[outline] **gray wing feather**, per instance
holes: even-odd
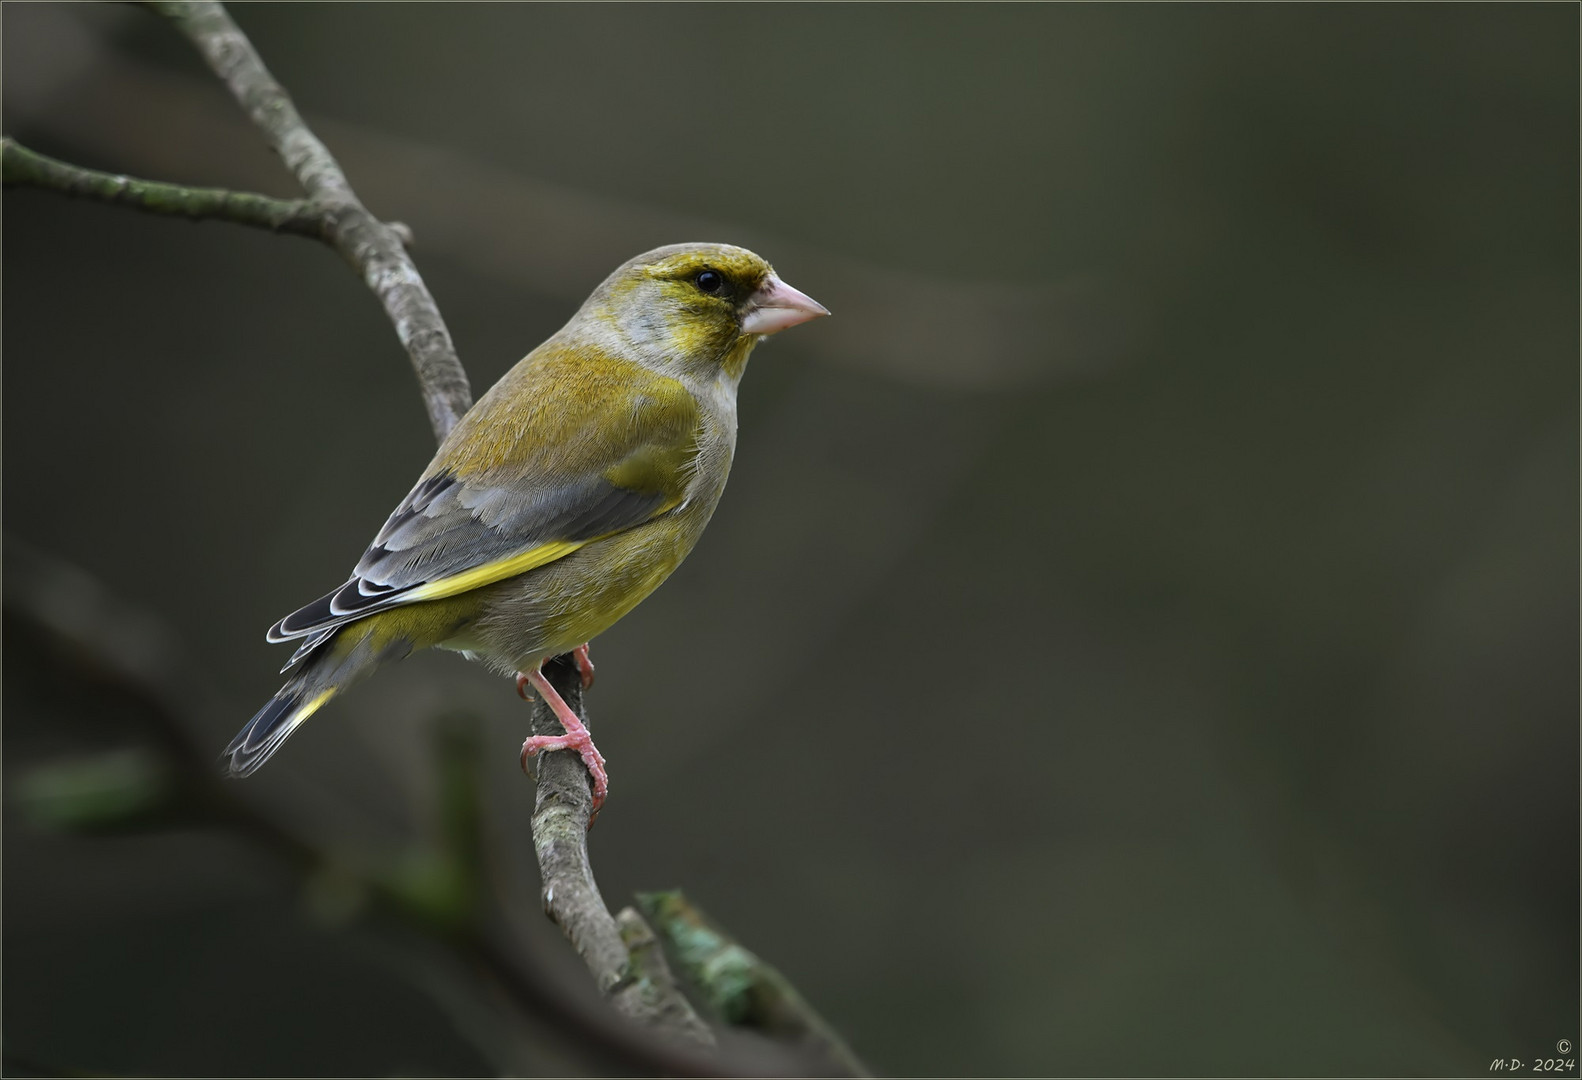
[[[419,482],[388,519],[343,586],[280,620],[266,635],[274,642],[306,637],[288,664],[288,668],[328,638],[330,630],[353,620],[402,603],[405,594],[422,585],[517,554],[547,542],[588,540],[639,524],[655,514],[667,499],[663,493],[627,490],[598,477],[527,491],[491,486],[470,487],[444,471]]]

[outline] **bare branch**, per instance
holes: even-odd
[[[186,186],[130,177],[80,167],[43,155],[7,137],[0,139],[0,175],[5,185],[45,188],[74,196],[126,206],[156,214],[183,217],[194,220],[214,219],[327,241],[327,222],[324,213],[307,200],[283,200],[256,193]]]
[[[168,19],[190,39],[324,214],[329,242],[356,268],[380,300],[410,356],[425,397],[430,423],[440,441],[471,406],[471,390],[443,318],[396,232],[373,216],[361,203],[335,159],[302,120],[285,90],[273,79],[249,41],[220,4],[209,0],[154,0],[148,5]]]
[[[532,828],[543,885],[542,897],[546,913],[559,925],[592,972],[597,985],[623,1013],[644,1024],[665,1027],[685,1041],[707,1045],[714,1042],[711,1034],[676,987],[648,983],[633,969],[626,944],[596,885],[586,847],[592,798],[588,775],[578,755],[567,750],[538,756],[536,802]],[[586,722],[581,679],[571,656],[561,656],[543,666],[543,673],[570,707]],[[535,695],[530,726],[534,735],[564,734],[551,709]]]

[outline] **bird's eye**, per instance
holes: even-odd
[[[699,290],[706,294],[716,296],[721,294],[725,291],[726,283],[723,275],[716,271],[706,269],[697,274],[693,281]]]

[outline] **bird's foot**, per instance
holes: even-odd
[[[589,643],[586,642],[573,651],[584,691],[590,689],[594,682],[595,670],[589,654]]]
[[[607,796],[608,782],[605,760],[592,741],[591,732],[537,669],[530,673],[517,675],[517,692],[526,699],[526,688],[531,685],[554,713],[566,733],[558,736],[539,735],[531,736],[523,742],[520,760],[522,769],[526,773],[528,759],[540,753],[574,749],[583,761],[592,782],[592,806],[589,822],[591,826]]]

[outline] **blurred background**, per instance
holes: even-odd
[[[1573,6],[643,6],[266,4],[233,12],[376,215],[404,222],[478,393],[555,328],[617,263],[658,243],[717,239],[751,246],[836,315],[767,343],[745,378],[736,471],[709,533],[675,578],[597,643],[590,712],[614,785],[590,848],[607,899],[677,885],[792,980],[878,1071],[896,1074],[1486,1074],[1493,1058],[1533,1060],[1578,1037],[1578,9]],[[371,294],[326,247],[220,223],[186,224],[27,189],[4,193],[4,513],[7,596],[27,584],[20,543],[76,566],[174,634],[190,658],[196,735],[217,753],[278,684],[268,624],[338,583],[434,450],[406,357]],[[4,658],[4,1024],[7,1055],[41,1070],[222,1075],[561,1072],[580,1067],[550,1038],[489,1009],[416,939],[375,929],[231,830],[178,825],[88,836],[52,828],[16,801],[39,768],[148,742],[135,699],[89,679],[26,621],[8,617]],[[521,934],[575,984],[580,965],[538,913],[529,783],[516,768],[527,712],[508,682],[446,654],[390,668],[314,720],[240,795],[349,861],[411,849],[434,829],[434,722],[459,711],[476,718],[485,755],[488,842]],[[71,162],[155,178],[295,195],[292,182],[183,40],[155,16],[131,8],[29,4],[4,7],[4,132]]]

